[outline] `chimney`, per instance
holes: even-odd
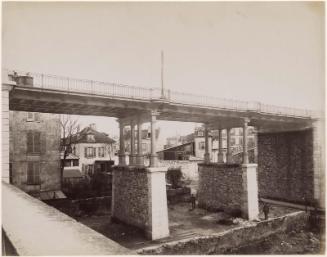
[[[91,129],[96,130],[96,124],[95,123],[91,123],[89,126]]]

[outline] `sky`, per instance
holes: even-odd
[[[322,2],[218,2],[196,3],[192,2],[168,3],[137,3],[127,2],[69,3],[3,2],[2,14],[2,65],[7,68],[35,72],[59,75],[147,87],[160,87],[161,80],[160,51],[164,50],[164,84],[165,88],[177,91],[241,100],[258,101],[269,104],[310,109],[324,109],[324,89],[324,6]],[[99,130],[112,134],[118,134],[118,125],[114,118],[79,117],[82,126],[95,122]],[[191,133],[196,125],[188,123],[160,122],[162,137]]]

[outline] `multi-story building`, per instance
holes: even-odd
[[[60,166],[60,157],[59,153],[60,145],[60,121],[58,115],[42,113],[10,111],[10,149],[9,153],[10,163],[10,182],[24,191],[45,201],[50,196],[53,198],[60,198],[64,197],[60,190],[61,189]]]
[[[107,171],[111,166],[114,162],[116,149],[115,148],[115,141],[108,136],[108,134],[101,132],[97,132],[95,124],[91,124],[82,130],[78,133],[72,136],[71,154],[68,157],[65,162],[65,167],[64,171],[70,169],[79,169],[83,175],[90,175],[97,171]]]
[[[150,154],[151,150],[151,131],[150,127],[145,129],[142,129],[141,135],[142,133],[142,154],[146,156]],[[131,147],[131,132],[130,127],[125,127],[124,130],[125,151],[127,155],[130,153]],[[158,139],[160,131],[160,129],[156,129],[156,139]],[[137,138],[137,132],[135,129],[135,138]],[[137,144],[135,141],[135,149],[137,149]]]
[[[174,138],[174,140],[168,140],[164,150],[158,152],[160,157],[164,159],[179,159],[181,160],[190,159],[190,157],[194,157],[198,159],[203,159],[205,151],[205,134],[204,127],[196,127],[194,133],[178,138]],[[219,139],[218,130],[209,131],[208,141],[209,147],[209,152],[211,157],[211,161],[217,162],[217,158],[219,145]],[[243,137],[243,133],[242,128],[232,128],[231,131],[231,147],[232,153],[237,153],[242,151]],[[249,127],[248,138],[248,144],[251,149],[255,146],[255,139],[253,127]],[[222,130],[222,148],[223,152],[226,152],[227,146],[227,135],[226,130]],[[172,142],[176,142],[176,144],[172,146]]]

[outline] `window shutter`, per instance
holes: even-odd
[[[40,163],[38,162],[34,162],[34,182],[35,184],[39,184],[40,182]]]
[[[33,151],[33,133],[32,131],[28,131],[27,134],[27,153],[32,153]]]
[[[98,157],[102,157],[100,156],[101,154],[101,147],[98,147]]]
[[[33,121],[33,113],[32,112],[28,112],[27,115],[27,121]]]
[[[85,157],[87,157],[87,147],[84,148],[85,152]]]
[[[40,113],[34,113],[34,120],[36,121],[40,121]]]
[[[32,184],[33,180],[33,162],[28,162],[27,165],[28,163],[27,170],[27,184]]]
[[[94,146],[93,151],[93,157],[96,157],[96,148]]]
[[[34,152],[39,153],[40,153],[41,140],[40,139],[40,132],[34,132]]]

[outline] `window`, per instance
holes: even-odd
[[[147,151],[147,144],[146,143],[142,143],[142,153],[148,152]]]
[[[91,141],[91,142],[95,141],[95,138],[93,134],[88,134],[87,137],[87,141]]]
[[[200,137],[204,136],[204,132],[202,131],[198,131],[198,136]]]
[[[79,166],[79,160],[73,160],[73,166]]]
[[[98,150],[98,156],[100,157],[104,157],[105,156],[104,151],[104,147],[99,147]]]
[[[39,122],[40,120],[40,114],[35,112],[28,112],[27,115],[27,121],[30,122],[35,121]]]
[[[205,142],[199,142],[199,148],[200,150],[204,150],[205,148]]]
[[[28,132],[27,133],[27,153],[35,154],[40,153],[40,146],[41,144],[40,139],[40,135],[41,133],[37,131],[30,131]]]
[[[28,162],[27,173],[27,184],[33,185],[37,185],[40,184],[40,166],[39,162]]]
[[[86,147],[85,150],[85,157],[87,158],[91,158],[96,156],[96,148],[90,147]]]

